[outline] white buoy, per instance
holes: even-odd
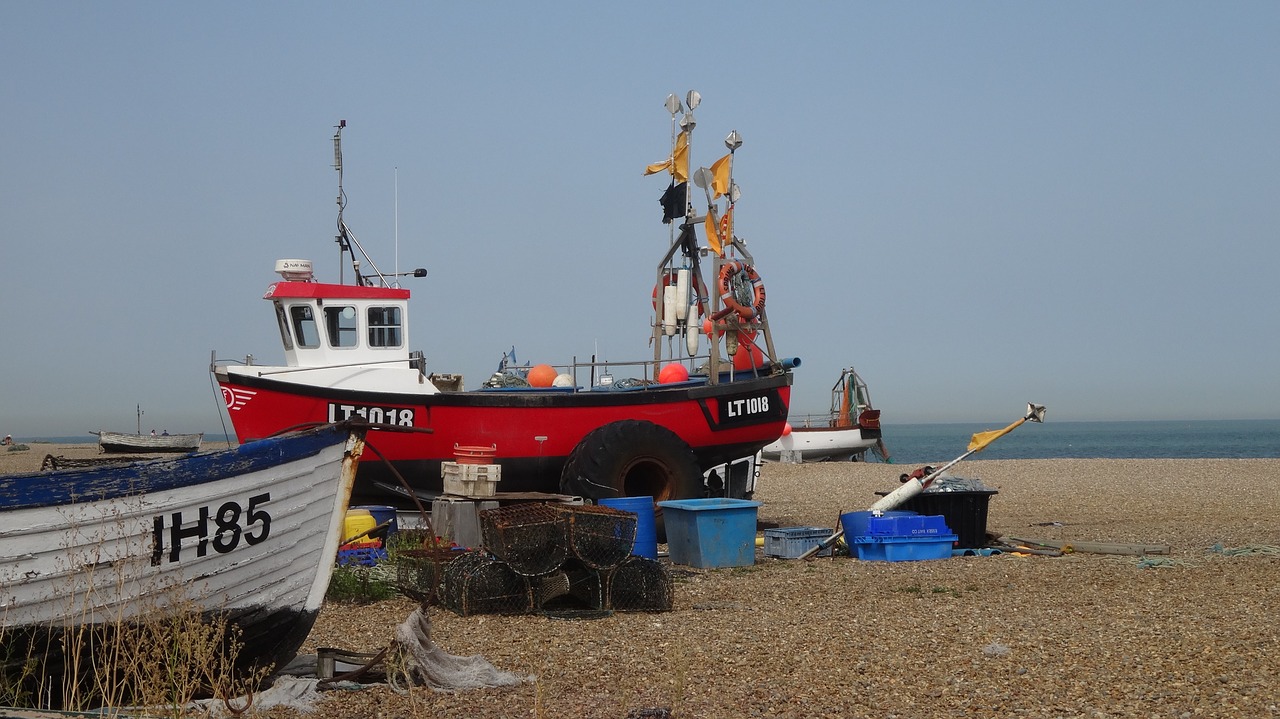
[[[677,317],[675,300],[676,288],[671,285],[663,285],[663,315],[662,320],[664,332],[667,336],[671,336],[675,334]]]
[[[676,320],[685,320],[688,315],[689,305],[690,268],[681,268],[677,270],[677,279],[675,297]]]
[[[689,356],[692,357],[696,356],[699,348],[701,327],[696,326],[694,322],[688,322],[686,329],[686,343]],[[691,315],[696,313],[696,308],[691,308],[690,313]]]

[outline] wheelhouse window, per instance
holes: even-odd
[[[281,303],[275,302],[275,308],[279,329],[281,333],[283,346],[287,352],[294,349],[292,338],[289,331],[289,326],[285,309]]]
[[[358,341],[357,324],[357,313],[355,307],[351,306],[324,307],[325,322],[329,343],[331,347],[355,347]]]
[[[389,307],[370,307],[367,312],[368,322],[368,342],[371,347],[402,347],[401,311],[399,307],[391,306]]]
[[[298,346],[304,348],[312,348],[319,347],[320,343],[319,334],[312,307],[308,305],[294,305],[288,308],[293,330]]]

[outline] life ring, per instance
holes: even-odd
[[[736,311],[743,320],[751,320],[763,313],[766,299],[765,289],[761,279],[753,267],[737,259],[722,264],[719,272],[718,283],[721,299],[726,308]],[[750,283],[751,291],[751,298],[748,304],[741,303],[735,291],[740,287],[743,280]]]

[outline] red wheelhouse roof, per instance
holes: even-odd
[[[264,299],[288,298],[304,298],[308,299],[321,298],[347,299],[406,300],[410,297],[410,291],[406,289],[323,283],[282,281],[272,284],[263,296]]]

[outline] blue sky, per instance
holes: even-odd
[[[0,285],[0,432],[36,437],[133,428],[135,404],[145,409],[144,428],[210,432],[221,427],[208,358],[282,358],[265,291],[277,257],[311,258],[324,279],[337,279],[332,126],[345,118],[347,221],[384,270],[425,266],[430,276],[415,281],[410,341],[436,371],[461,371],[474,388],[513,344],[524,361],[647,357],[653,272],[670,239],[657,203],[666,181],[641,170],[669,153],[668,93],[701,92],[692,156],[695,167],[718,159],[730,129],[743,135],[734,175],[743,192],[736,218],[768,289],[769,315],[780,354],[804,359],[795,376],[794,412],[823,411],[841,367],[856,366],[888,422],[1012,421],[1028,400],[1047,405],[1056,420],[1280,417],[1280,303],[1275,286],[1280,256],[1280,3],[1166,3],[321,3],[0,3],[4,154],[0,166],[4,275]]]

